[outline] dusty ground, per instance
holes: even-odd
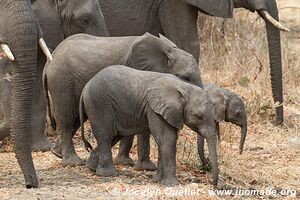
[[[222,123],[221,130],[222,139],[219,145],[220,179],[220,184],[229,189],[235,188],[265,190],[272,187],[278,191],[290,189],[297,190],[299,196],[300,184],[300,80],[300,2],[295,0],[280,0],[279,3],[282,22],[291,28],[291,33],[282,33],[282,39],[284,72],[285,124],[280,127],[274,126],[274,105],[271,94],[269,75],[267,47],[263,21],[254,14],[241,11],[236,12],[235,17],[225,22],[224,29],[225,36],[221,35],[222,19],[208,18],[204,26],[205,34],[201,34],[202,45],[201,50],[201,68],[204,80],[230,89],[241,95],[245,101],[249,118],[249,133],[246,141],[245,150],[242,155],[238,155],[239,130],[234,126]],[[155,172],[138,172],[129,167],[117,166],[121,176],[113,178],[101,178],[94,175],[91,171],[84,167],[64,168],[60,165],[60,160],[50,153],[33,153],[35,164],[40,181],[40,188],[31,190],[23,189],[23,177],[9,146],[3,145],[0,155],[0,199],[102,199],[106,197],[112,199],[229,199],[255,199],[288,198],[284,196],[273,196],[267,195],[257,196],[211,196],[208,192],[212,187],[210,183],[210,175],[200,169],[195,151],[195,134],[186,128],[180,134],[180,138],[178,142],[178,175],[182,186],[170,189],[162,187],[150,180]],[[87,158],[88,153],[84,151],[82,143],[76,140],[77,150],[82,158]],[[156,162],[157,157],[156,146],[153,145],[151,157]],[[136,146],[132,151],[132,157],[136,160]],[[143,196],[141,192],[149,192]],[[180,191],[186,194],[181,196]]]

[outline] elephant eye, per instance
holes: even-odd
[[[80,21],[83,26],[85,26],[89,25],[91,21],[90,18],[86,17],[81,18],[81,21]]]
[[[196,118],[199,120],[203,120],[203,115],[197,114],[196,113]]]

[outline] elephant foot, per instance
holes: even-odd
[[[51,152],[56,156],[60,158],[62,158],[62,149],[60,145],[55,143],[51,148]]]
[[[148,160],[147,161],[137,162],[135,166],[135,169],[139,171],[145,171],[143,170],[150,171],[154,171],[156,170],[156,166],[155,165],[152,161]]]
[[[115,164],[119,164],[133,166],[135,165],[135,162],[129,157],[119,156],[119,155],[114,159],[114,162]]]
[[[62,166],[64,167],[69,166],[73,167],[76,166],[80,166],[85,165],[85,160],[81,159],[78,155],[74,154],[71,155],[65,158],[63,158],[62,162]]]
[[[157,175],[157,174],[153,176],[152,180],[153,182],[158,183],[162,180],[162,176],[161,175]]]
[[[33,141],[32,147],[32,151],[38,151],[45,152],[50,150],[52,146],[52,143],[46,138],[44,138],[44,139],[36,141]]]
[[[96,174],[96,175],[106,177],[111,177],[118,176],[117,170],[116,170],[115,166],[110,166],[112,167],[107,167],[105,168],[101,167],[97,167]]]
[[[96,171],[98,163],[98,159],[97,159],[96,155],[93,155],[93,151],[90,156],[86,162],[86,165],[90,170],[95,171]]]
[[[167,187],[171,187],[174,186],[179,185],[179,183],[177,177],[170,177],[166,178],[163,178],[160,182],[161,184]]]

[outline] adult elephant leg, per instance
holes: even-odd
[[[62,151],[63,147],[62,140],[61,136],[59,135],[56,140],[54,144],[51,148],[51,152],[56,156],[59,158],[63,158]],[[72,127],[73,131],[72,132],[72,139],[76,133],[78,128],[73,129]]]
[[[117,156],[114,160],[115,165],[116,164],[120,164],[134,166],[135,164],[133,160],[129,157],[129,153],[133,143],[134,135],[132,136],[123,137],[120,141],[119,147],[119,151]]]
[[[3,122],[0,123],[0,141],[9,136],[10,135],[11,127],[11,123],[10,125],[11,119],[11,82],[7,81],[6,81],[1,89],[1,101],[2,103],[1,108],[1,112],[3,115],[3,119],[2,117]]]
[[[137,135],[138,156],[138,161],[135,166],[136,171],[137,170],[141,170],[154,171],[156,170],[156,167],[152,161],[151,161],[149,156],[150,152],[150,132],[146,132]]]
[[[199,41],[197,27],[197,22],[198,12],[196,8],[187,4],[182,1],[162,1],[159,8],[159,18],[162,28],[164,32],[165,36],[175,43],[178,47],[190,53],[194,56],[197,61],[199,61],[199,53],[200,51],[199,46]]]
[[[32,143],[32,150],[35,151],[49,151],[52,145],[45,134],[46,118],[46,110],[45,97],[42,86],[42,74],[43,68],[42,63],[45,63],[45,56],[41,53],[43,52],[39,52],[38,68],[37,73],[36,81],[35,94],[33,102],[35,106],[34,106],[33,110],[36,114],[31,117],[33,117],[32,122],[33,120],[33,130],[32,134],[33,138]]]
[[[72,132],[73,128],[72,124],[67,124],[67,123],[60,127],[58,127],[58,134],[61,135],[62,153],[62,164],[64,167],[67,166],[75,166],[84,165],[85,163],[85,161],[80,158],[75,152],[73,140],[72,141],[73,136]]]
[[[6,124],[8,123],[4,121],[5,122],[0,123],[0,141],[1,141],[10,135],[10,129],[11,131],[10,125]]]

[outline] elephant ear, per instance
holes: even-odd
[[[209,85],[204,85],[204,88],[205,90],[208,94],[213,102],[215,108],[216,120],[218,122],[225,120],[226,111],[227,101],[228,103],[228,98],[224,92],[223,89],[211,84],[207,84]]]
[[[233,17],[233,11],[234,5],[233,0],[184,0],[185,2],[198,8],[200,11],[212,16],[222,17],[225,18],[229,18]]]
[[[55,1],[53,0],[47,1],[37,0],[33,3],[32,7],[35,13],[41,28],[43,31],[43,36],[47,44],[50,49],[54,50],[60,42],[64,40],[64,37],[63,28],[61,24],[61,18],[56,9]]]
[[[163,117],[168,123],[174,127],[179,130],[183,128],[184,106],[185,104],[183,92],[179,87],[174,80],[177,77],[167,77],[165,76],[160,78],[150,85],[147,91],[147,100],[149,104],[153,111]]]
[[[170,40],[168,38],[161,34],[159,34],[159,38],[169,46],[175,48],[177,48],[177,45]]]
[[[148,33],[143,34],[145,35],[139,37],[139,39],[134,42],[132,46],[130,54],[127,62],[128,66],[129,66],[142,70],[161,72],[165,72],[166,71],[165,66],[167,66],[167,63],[168,59],[163,50],[164,46],[164,43],[157,37]]]

